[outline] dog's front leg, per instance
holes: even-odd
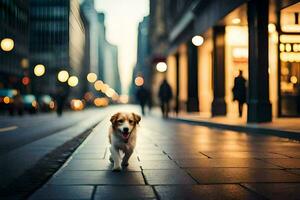
[[[125,154],[122,161],[122,166],[128,166],[128,161],[131,156],[133,152],[133,149],[128,149],[125,153]]]
[[[120,155],[119,150],[112,146],[110,148],[112,158],[114,162],[113,165],[114,165],[113,168],[114,171],[120,171],[121,169],[121,164],[120,166],[121,159]]]

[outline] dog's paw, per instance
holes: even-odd
[[[112,163],[114,163],[114,161],[111,155],[109,158],[109,161]]]
[[[122,167],[121,169],[121,166],[117,166],[112,168],[114,169],[111,171],[117,172],[121,171]]]
[[[130,164],[127,162],[122,162],[122,164],[120,164],[124,167],[126,167]]]

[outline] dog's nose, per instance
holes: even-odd
[[[128,132],[129,130],[129,128],[125,127],[127,128],[123,128],[124,133],[125,132]]]

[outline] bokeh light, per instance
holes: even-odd
[[[143,85],[144,84],[144,80],[143,77],[139,76],[135,78],[135,82],[134,80],[136,86],[138,86],[138,87]]]
[[[26,76],[22,78],[22,84],[24,85],[28,85],[30,82],[30,78]]]
[[[95,98],[94,101],[94,105],[98,107],[103,107],[108,105],[109,104],[109,100],[106,98]]]
[[[39,76],[43,76],[45,73],[45,66],[41,64],[39,64],[35,66],[34,69],[34,74],[39,77]]]
[[[6,95],[3,99],[3,101],[5,104],[9,104],[10,102],[10,98],[7,96]]]
[[[69,73],[67,71],[63,70],[59,72],[57,77],[60,82],[66,82],[67,81],[69,77]]]
[[[165,72],[167,69],[167,64],[164,62],[160,62],[158,63],[157,63],[156,67],[157,71],[161,72]]]
[[[204,40],[205,39],[201,36],[197,35],[193,37],[192,40],[193,45],[197,46],[201,46],[203,44]]]
[[[107,89],[107,90],[105,94],[109,97],[111,98],[115,93],[115,90],[111,88]]]
[[[72,99],[70,103],[71,109],[78,111],[83,109],[84,107],[84,106],[83,102],[79,99]]]
[[[94,83],[97,79],[97,74],[93,73],[89,73],[87,76],[87,80],[91,83]]]
[[[291,76],[290,81],[292,82],[290,83],[296,84],[298,81],[296,76]]]
[[[231,20],[232,23],[236,25],[239,24],[240,24],[241,20],[240,18],[235,18]]]
[[[13,39],[9,38],[4,38],[1,42],[1,44],[0,45],[2,50],[5,51],[11,51],[14,47],[14,43]]]
[[[94,84],[94,86],[95,90],[100,91],[102,88],[104,83],[100,80],[97,80]]]
[[[68,80],[68,84],[69,86],[74,87],[78,85],[78,78],[75,76],[71,76]]]

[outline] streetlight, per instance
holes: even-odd
[[[239,18],[234,18],[234,20],[233,18],[231,22],[234,24],[237,25],[241,23],[241,19]]]
[[[4,51],[8,51],[7,52],[12,50],[14,47],[14,43],[13,39],[9,38],[4,38],[1,42],[0,47],[1,45],[1,49]]]
[[[63,70],[59,72],[57,77],[60,82],[66,82],[67,81],[69,77],[69,73],[65,70]]]
[[[165,72],[167,69],[167,64],[164,62],[160,62],[158,63],[157,63],[156,67],[157,71],[161,72]]]
[[[197,46],[201,46],[203,44],[204,40],[204,38],[202,36],[198,35],[197,35],[193,37],[192,40],[193,45]]]
[[[87,76],[87,80],[91,83],[94,83],[97,79],[97,74],[93,73],[89,73]]]
[[[73,87],[77,86],[78,82],[78,78],[75,76],[71,76],[68,80],[68,85],[72,87]]]
[[[39,64],[35,66],[34,69],[34,74],[39,77],[40,76],[44,75],[45,71],[45,66],[41,64]]]

